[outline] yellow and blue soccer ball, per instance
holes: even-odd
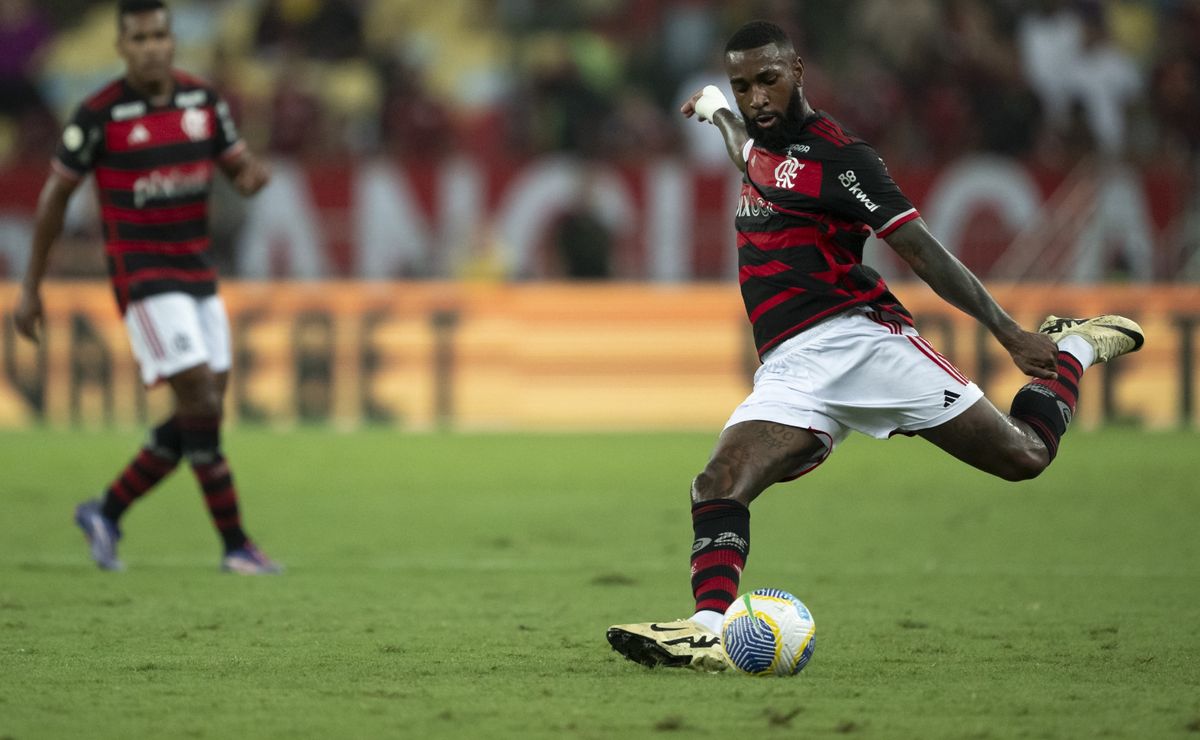
[[[809,661],[815,648],[815,625],[811,612],[800,600],[788,592],[777,589],[762,588],[741,596],[725,610],[720,642],[731,665],[741,672],[756,675],[793,675],[800,672]]]

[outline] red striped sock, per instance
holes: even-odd
[[[197,480],[200,484],[206,506],[209,511],[211,518],[223,541],[226,551],[237,549],[245,544],[247,537],[242,528],[237,495],[230,469],[226,459],[218,453],[216,461],[201,464],[193,463],[192,468]]]
[[[171,472],[176,468],[178,460],[160,457],[144,447],[110,485],[106,490],[102,506],[103,515],[114,522],[118,520],[133,503],[144,495]]]
[[[691,558],[691,582],[697,612],[707,610],[722,613],[737,597],[741,574],[749,554],[749,509],[741,503],[731,499],[714,499],[694,504],[691,510],[695,536]]]
[[[220,416],[206,417],[185,417],[180,419],[183,450],[200,485],[206,506],[227,552],[242,547],[248,539],[242,527],[237,494],[230,468],[220,449]]]
[[[103,499],[101,513],[107,518],[115,522],[120,519],[128,508],[174,470],[181,454],[181,444],[176,417],[171,417],[150,432],[149,439],[145,446],[107,488]]]
[[[1034,380],[1020,389],[1014,398],[1010,412],[1012,417],[1026,422],[1044,443],[1052,461],[1056,455],[1062,439],[1074,414],[1079,395],[1078,386],[1083,370],[1079,360],[1069,353],[1059,351],[1057,367],[1058,378],[1054,380]]]

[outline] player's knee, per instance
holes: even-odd
[[[199,376],[174,384],[180,413],[190,416],[219,416],[222,411],[222,395],[218,386],[213,380],[211,376]]]
[[[721,494],[727,488],[720,485],[719,478],[707,468],[693,479],[691,487],[691,497],[692,503],[726,497]]]
[[[694,478],[691,489],[691,497],[693,502],[724,498],[736,498],[736,475],[733,466],[718,457],[710,461],[703,471]]]

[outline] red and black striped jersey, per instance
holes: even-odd
[[[741,291],[760,357],[774,347],[822,319],[858,305],[869,305],[890,311],[911,323],[911,317],[877,272],[862,263],[864,242],[871,231],[881,238],[920,215],[892,180],[882,160],[868,144],[845,133],[839,125],[822,112],[807,119],[799,137],[782,152],[767,149],[750,140],[742,152],[747,166],[735,219]]]
[[[216,272],[209,253],[208,201],[215,161],[236,157],[244,147],[226,104],[204,82],[178,71],[173,74],[175,86],[168,104],[155,107],[120,78],[83,101],[64,131],[52,164],[60,174],[76,181],[94,172],[100,202],[109,271],[122,313],[130,301],[168,292],[183,292],[202,297],[216,292]]]

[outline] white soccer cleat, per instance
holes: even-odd
[[[724,671],[729,665],[720,645],[720,636],[689,620],[681,619],[663,623],[642,623],[615,625],[607,630],[607,639],[614,650],[630,660],[651,668],[659,666],[670,667],[684,667],[703,672]]]
[[[1090,318],[1062,318],[1051,315],[1046,318],[1037,331],[1047,335],[1057,343],[1065,336],[1079,336],[1090,344],[1095,350],[1097,362],[1106,362],[1122,355],[1136,351],[1141,348],[1144,342],[1144,333],[1140,325],[1128,318],[1117,315],[1103,315]]]

